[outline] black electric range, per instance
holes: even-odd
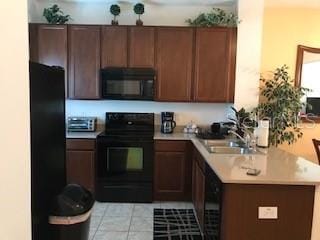
[[[98,201],[119,202],[152,202],[153,169],[154,153],[154,113],[106,113],[106,118],[105,131],[97,136],[97,151],[96,174],[96,198]]]

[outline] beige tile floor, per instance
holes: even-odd
[[[90,240],[153,240],[153,208],[176,209],[189,209],[193,208],[192,202],[159,202],[148,204],[115,203],[104,203],[96,202],[93,209],[90,226]]]

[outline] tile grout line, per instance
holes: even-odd
[[[127,240],[128,240],[129,236],[129,234],[131,226],[133,215],[136,205],[134,203],[131,215],[130,223],[129,224],[129,228],[127,234]]]
[[[98,232],[99,229],[102,223],[103,219],[105,216],[107,209],[108,207],[109,209],[109,205],[110,204],[106,203],[107,205],[104,211],[99,224],[92,238],[92,240],[94,240],[95,237],[97,232]]]

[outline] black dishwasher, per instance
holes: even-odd
[[[205,213],[204,230],[205,240],[220,240],[221,213],[222,193],[222,187],[223,187],[222,183],[218,177],[206,162],[206,167],[205,171],[206,175],[205,198]]]

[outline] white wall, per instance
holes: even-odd
[[[257,106],[259,99],[259,90],[260,68],[261,59],[262,39],[263,20],[264,0],[257,0],[253,1],[243,0],[239,0],[238,5],[238,13],[241,24],[238,26],[237,53],[236,86],[235,91],[235,107],[238,108],[244,107],[247,109],[251,109]]]
[[[0,28],[1,26],[0,50],[1,54],[0,65],[0,107],[1,111],[0,126],[0,193],[0,240],[31,240],[31,211],[30,188],[30,171],[29,110],[28,65],[27,1],[15,0],[1,1]]]
[[[242,106],[251,108],[257,105],[258,98],[259,75],[262,24],[263,0],[250,1],[246,0],[239,0],[239,15],[242,22],[239,27],[238,44],[236,86],[235,105],[240,109]],[[162,111],[176,111],[178,125],[184,124],[191,120],[201,124],[209,124],[215,121],[227,120],[226,114],[229,110],[231,104],[197,104],[175,103],[155,103],[108,101],[67,101],[67,116],[82,115],[85,113],[104,119],[104,113],[107,111],[141,111],[158,113]],[[32,22],[45,22],[41,15],[44,8],[54,3],[58,3],[65,13],[70,14],[74,20],[70,23],[105,24],[109,24],[112,18],[108,12],[110,4],[95,2],[91,3],[37,0],[29,0],[29,20]],[[207,12],[212,6],[203,4],[186,5],[174,3],[178,1],[169,1],[171,5],[145,5],[146,13],[141,17],[146,25],[174,25],[181,26],[186,25],[185,20],[188,18],[194,18],[201,12]],[[119,18],[120,24],[135,24],[136,17],[132,11],[132,5],[126,4],[121,4],[122,12]],[[237,6],[236,1],[215,5],[214,6],[223,8],[228,11],[237,11]]]
[[[32,22],[44,22],[45,20],[42,16],[43,9],[55,3],[59,5],[66,14],[70,14],[73,19],[70,23],[85,24],[110,24],[113,17],[110,13],[109,10],[111,4],[109,0],[104,2],[99,1],[75,2],[68,2],[61,0],[29,0],[29,11],[30,15],[29,20]],[[142,17],[142,19],[146,25],[186,25],[185,20],[187,19],[196,17],[199,13],[208,11],[212,6],[200,3],[195,5],[175,4],[176,0],[171,0],[169,5],[157,4],[145,4],[145,13]],[[121,13],[118,19],[120,25],[134,25],[137,18],[133,11],[133,4],[120,3],[121,9]],[[234,11],[236,5],[231,3],[236,0],[231,0],[230,3],[218,4],[214,6],[223,8],[226,10]]]
[[[192,103],[166,103],[154,102],[132,101],[67,101],[66,108],[66,112],[73,116],[97,116],[100,124],[105,120],[105,112],[153,112],[156,114],[155,119],[157,124],[160,124],[160,112],[165,111],[172,111],[176,113],[175,118],[178,125],[184,125],[191,121],[201,125],[206,125],[215,121],[225,121],[231,105],[225,104],[214,104]]]

